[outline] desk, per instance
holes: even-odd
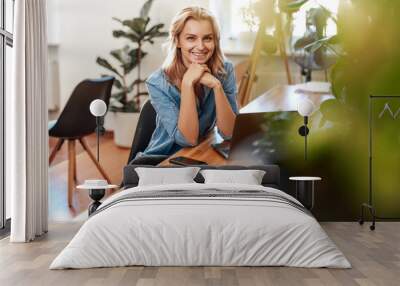
[[[307,98],[313,102],[317,109],[322,102],[328,99],[335,98],[330,94],[320,94],[316,93],[306,94],[296,92],[297,88],[296,85],[280,85],[275,87],[253,100],[247,105],[240,109],[240,113],[254,113],[261,112],[284,111],[296,111],[298,101]],[[213,130],[197,147],[184,148],[171,156],[159,164],[160,166],[172,165],[167,161],[173,157],[182,156],[206,162],[209,165],[225,165],[234,164],[236,163],[225,159],[214,150],[211,145],[216,139],[217,134]]]
[[[306,94],[295,91],[299,88],[295,85],[278,85],[265,93],[259,96],[250,102],[240,110],[240,113],[272,112],[277,111],[297,111],[297,106],[299,101],[307,98],[313,102],[316,108],[319,108],[320,104],[325,100],[334,98],[332,94],[310,93]]]

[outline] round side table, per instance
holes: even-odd
[[[300,176],[296,176],[294,177],[289,177],[289,180],[297,182],[296,183],[296,199],[297,199],[309,210],[311,210],[314,206],[314,198],[315,182],[323,179],[320,177]]]
[[[100,200],[104,197],[106,189],[112,189],[120,187],[116,185],[97,186],[93,185],[94,186],[89,186],[86,184],[82,185],[77,186],[77,189],[85,189],[89,191],[89,197],[94,201],[89,205],[88,209],[88,213],[89,217],[93,212],[95,212],[97,209],[101,204]]]

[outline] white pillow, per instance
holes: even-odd
[[[200,172],[204,178],[206,184],[211,183],[229,183],[242,184],[257,185],[261,185],[263,177],[266,172],[261,170],[223,170],[207,169]]]
[[[170,184],[174,184],[195,183],[194,179],[201,168],[197,167],[193,167],[171,168],[154,168],[138,167],[134,169],[138,175],[139,179],[138,186],[159,185]]]

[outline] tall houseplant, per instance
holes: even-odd
[[[122,28],[113,31],[113,37],[127,39],[131,43],[124,45],[121,49],[112,50],[110,53],[112,60],[117,63],[114,65],[108,60],[102,57],[97,57],[96,62],[101,66],[109,71],[115,76],[114,87],[116,91],[111,95],[109,111],[116,112],[114,133],[116,144],[123,147],[130,147],[133,137],[140,109],[140,97],[148,93],[141,90],[141,86],[144,82],[141,73],[141,65],[143,58],[148,54],[142,49],[146,43],[154,44],[154,39],[160,37],[164,37],[169,34],[163,30],[164,24],[160,23],[153,25],[149,27],[150,20],[149,13],[153,0],[147,0],[141,8],[139,17],[135,17],[131,19],[121,20],[117,18],[112,18],[116,21],[122,24]],[[130,76],[135,67],[137,71],[136,78]],[[129,130],[124,129],[129,127]]]

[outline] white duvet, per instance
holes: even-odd
[[[159,198],[125,201],[112,205],[87,220],[72,240],[50,265],[50,269],[106,267],[134,265],[157,266],[211,266],[281,266],[351,268],[350,264],[341,252],[326,234],[314,217],[290,205],[256,198],[175,198]],[[174,190],[204,190],[204,188],[214,188],[220,190],[261,190],[283,196],[298,203],[294,198],[276,189],[258,186],[231,184],[181,184],[163,186],[137,187],[125,190],[105,200],[100,208],[131,192]]]

